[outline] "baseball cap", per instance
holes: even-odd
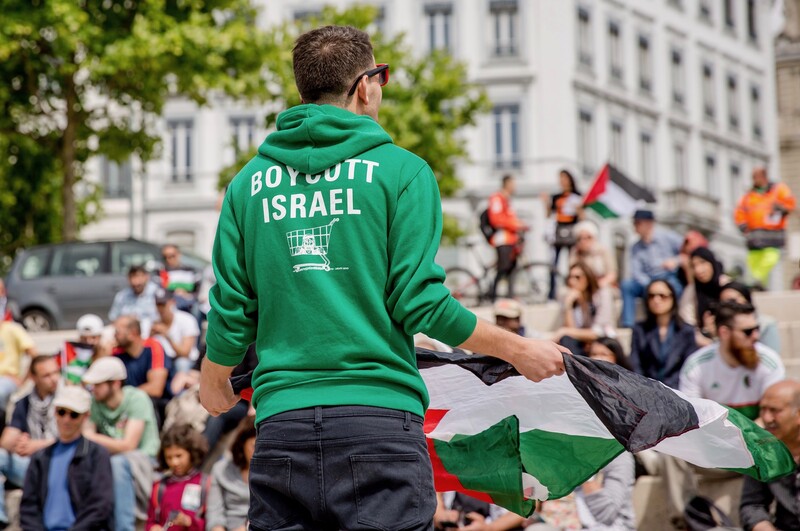
[[[104,327],[104,322],[100,317],[94,314],[85,314],[78,319],[76,326],[78,333],[83,336],[98,336],[102,334]]]
[[[82,414],[88,412],[91,406],[91,396],[89,392],[80,386],[72,385],[65,385],[58,390],[53,400],[53,406],[56,408],[64,408]]]
[[[164,289],[159,288],[155,293],[155,304],[165,304],[172,299],[172,292]]]
[[[493,309],[495,316],[506,317],[506,318],[517,319],[521,317],[522,313],[522,306],[518,301],[511,299],[498,299],[495,303]]]
[[[82,378],[83,382],[91,385],[113,381],[123,381],[127,379],[127,370],[122,360],[115,356],[107,356],[99,359],[94,362],[85,373]]]
[[[639,209],[634,212],[633,219],[636,220],[656,220],[653,212],[649,210],[643,209]]]

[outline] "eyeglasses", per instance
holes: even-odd
[[[741,332],[747,337],[750,337],[755,333],[760,331],[760,326],[756,325],[756,326],[750,328],[742,329],[737,329]]]
[[[389,80],[389,64],[377,64],[376,68],[368,70],[358,76],[358,77],[348,92],[348,97],[353,95],[355,92],[358,84],[364,76],[371,77],[379,74],[379,82],[380,86],[385,86]]]
[[[659,293],[653,292],[655,293],[648,293],[647,297],[648,297],[649,300],[661,299],[662,300],[667,300],[672,298],[672,295],[667,293]]]
[[[59,408],[55,411],[59,417],[63,417],[69,414],[69,416],[73,419],[77,419],[81,414],[74,411],[71,411],[63,408]]]

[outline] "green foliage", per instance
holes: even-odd
[[[265,58],[275,54],[274,45],[255,26],[255,12],[248,0],[3,0],[0,4],[0,69],[4,83],[0,84],[0,152],[11,155],[0,159],[0,256],[8,256],[18,248],[36,243],[75,238],[80,225],[98,215],[100,191],[88,185],[77,186],[84,175],[84,162],[99,154],[121,163],[133,154],[145,162],[155,156],[159,138],[152,126],[170,96],[183,95],[203,105],[211,95],[221,93],[240,99],[264,99],[262,72]]]

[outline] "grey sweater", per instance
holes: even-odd
[[[218,526],[230,531],[246,524],[249,505],[249,486],[244,482],[239,468],[227,457],[215,463],[211,471],[211,483],[207,499],[206,522],[206,530],[209,531]]]
[[[603,478],[603,489],[585,496],[580,490],[578,496],[583,499],[577,501],[579,508],[583,501],[588,509],[587,522],[582,518],[583,528],[595,531],[635,531],[635,521],[632,500],[632,493],[635,479],[633,454],[625,452],[612,461],[602,470]]]

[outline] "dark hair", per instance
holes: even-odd
[[[208,451],[208,443],[204,436],[188,424],[179,424],[171,427],[163,434],[158,455],[158,461],[162,470],[167,470],[169,467],[166,461],[165,452],[168,447],[179,447],[184,449],[191,455],[192,468],[199,468],[205,458]]]
[[[578,261],[571,265],[568,271],[567,284],[569,280],[569,273],[575,268],[579,268],[584,274],[587,280],[587,290],[589,298],[590,299],[596,294],[599,289],[599,285],[596,276],[589,266],[584,261]]]
[[[614,363],[628,370],[632,370],[632,367],[624,353],[623,347],[616,339],[608,337],[601,337],[594,341],[609,349],[614,356]]]
[[[656,320],[656,315],[652,313],[649,307],[649,299],[648,295],[651,287],[659,283],[664,284],[670,292],[672,299],[672,306],[670,312],[670,321],[678,327],[682,326],[683,322],[679,314],[679,307],[675,288],[667,281],[663,279],[655,279],[648,284],[645,290],[645,309],[646,313],[645,324],[645,328],[650,329],[654,328],[657,325]]]
[[[721,292],[727,290],[733,290],[741,294],[746,300],[750,304],[752,304],[752,293],[749,287],[742,283],[737,281],[731,281],[721,287]]]
[[[146,268],[142,265],[133,265],[129,268],[128,272],[128,276],[132,276],[136,274],[142,273],[147,274],[147,272]]]
[[[514,176],[510,174],[507,174],[503,176],[501,181],[503,188],[510,180],[511,182],[514,178]]]
[[[721,302],[717,305],[715,315],[715,322],[717,329],[723,326],[728,328],[732,328],[733,322],[737,315],[747,315],[755,313],[755,307],[751,304],[742,304],[731,301],[724,301],[726,302]]]
[[[256,438],[257,434],[254,416],[247,416],[239,424],[236,435],[230,447],[233,462],[240,470],[244,470],[250,467],[244,452],[244,446],[247,440],[252,438]]]
[[[559,174],[567,177],[570,183],[571,192],[576,194],[581,196],[581,194],[577,187],[575,179],[571,173],[571,172],[566,169],[561,169]]]
[[[305,103],[312,103],[341,100],[360,74],[374,65],[373,48],[368,34],[351,26],[326,26],[304,33],[298,37],[293,50],[293,68],[297,87],[301,97]]]
[[[48,355],[42,354],[44,355],[37,355],[32,358],[29,369],[31,375],[36,376],[36,367],[40,364],[45,362],[49,360],[57,361],[54,355]]]

